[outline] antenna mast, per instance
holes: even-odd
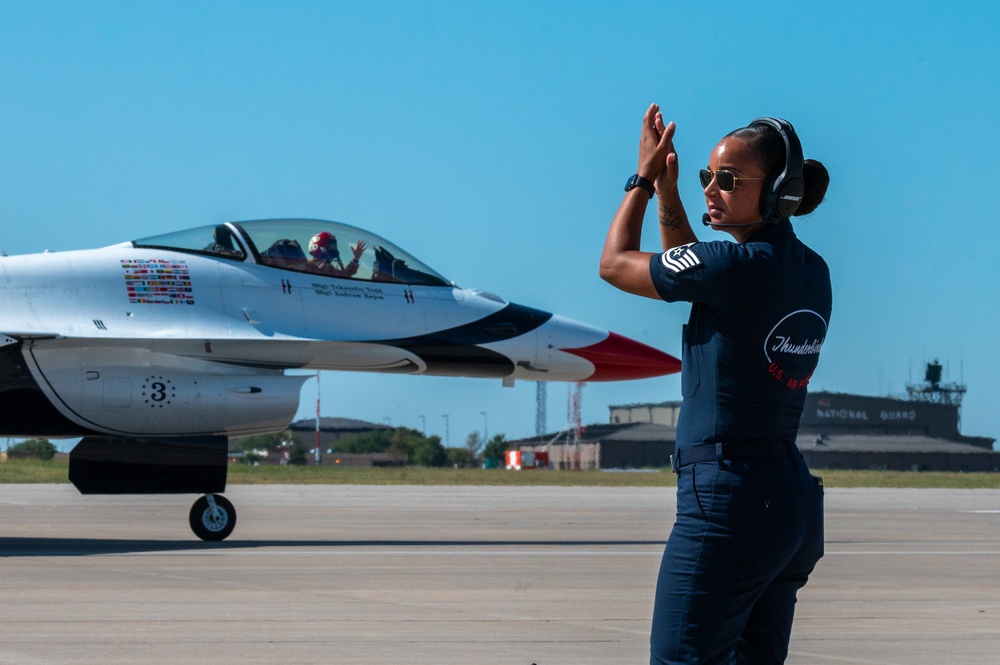
[[[539,380],[536,384],[536,423],[535,421],[536,436],[540,438],[546,433],[547,417],[547,383]]]
[[[318,369],[316,374],[317,382],[316,414],[315,429],[315,450],[314,454],[316,466],[321,464],[320,443],[320,409],[321,401],[320,378],[320,372]]]
[[[942,367],[936,358],[932,363],[927,363],[926,368],[924,382],[920,384],[908,384],[906,388],[911,400],[939,404],[960,406],[968,387],[961,383],[942,383]]]

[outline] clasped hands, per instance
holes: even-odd
[[[639,157],[637,173],[641,176],[654,182],[657,196],[676,195],[678,176],[678,158],[672,140],[676,130],[676,125],[673,121],[665,124],[659,106],[653,103],[644,114],[639,147]]]

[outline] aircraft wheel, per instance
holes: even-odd
[[[232,503],[220,495],[209,494],[198,499],[192,507],[189,517],[189,523],[195,535],[206,541],[222,541],[232,533],[236,523],[236,513]]]

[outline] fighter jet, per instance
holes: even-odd
[[[0,436],[83,437],[70,454],[69,480],[84,494],[201,493],[188,517],[195,535],[205,540],[222,540],[231,533],[237,517],[232,504],[220,495],[226,487],[228,438],[285,429],[297,412],[301,385],[310,375],[285,370],[308,369],[495,378],[509,385],[516,381],[616,381],[664,375],[680,370],[679,359],[620,335],[554,314],[507,301],[492,293],[459,287],[392,243],[370,232],[341,223],[308,219],[269,219],[219,224],[148,237],[103,248],[0,258]]]

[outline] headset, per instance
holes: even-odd
[[[751,127],[759,124],[771,126],[779,132],[783,140],[785,148],[785,166],[781,172],[769,176],[762,187],[760,207],[764,221],[776,223],[793,215],[800,206],[804,191],[803,168],[803,157],[801,145],[792,125],[784,119],[768,117],[760,117],[749,123]]]
[[[762,218],[761,222],[738,224],[712,224],[708,214],[703,215],[703,225],[717,227],[729,227],[748,226],[761,223],[777,223],[788,218],[794,214],[801,204],[804,191],[803,168],[803,157],[801,145],[792,125],[787,120],[770,117],[762,117],[754,120],[747,126],[762,125],[769,126],[777,130],[782,138],[785,148],[784,168],[780,171],[769,175],[762,186],[760,204]]]

